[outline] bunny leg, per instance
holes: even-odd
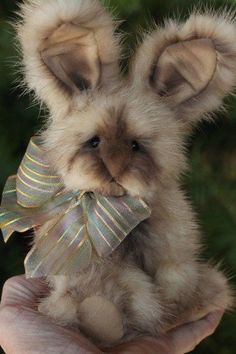
[[[183,264],[180,266],[171,267],[159,269],[157,276],[157,281],[161,286],[163,298],[165,302],[165,308],[170,309],[166,312],[172,315],[166,319],[167,324],[166,331],[180,324],[197,320],[203,317],[213,311],[224,311],[228,309],[232,306],[232,294],[225,276],[215,268],[205,264],[198,264]]]
[[[233,304],[233,294],[229,284],[224,274],[219,271],[215,268],[208,265],[203,265],[200,269],[200,275],[198,285],[192,301],[193,304],[191,309],[187,313],[188,318],[192,321],[197,320],[203,317],[210,312],[215,311],[221,311],[223,312],[230,309]]]

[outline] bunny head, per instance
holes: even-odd
[[[209,113],[221,107],[223,97],[231,92],[235,83],[236,65],[236,27],[229,15],[202,14],[194,13],[184,24],[173,21],[166,22],[165,26],[146,36],[132,59],[128,76],[122,75],[119,68],[120,50],[119,37],[116,33],[114,21],[97,0],[32,0],[24,2],[21,9],[21,19],[18,25],[18,37],[22,48],[25,78],[30,89],[36,92],[36,96],[49,107],[50,117],[42,136],[51,164],[63,180],[66,187],[73,190],[103,190],[110,184],[118,186],[131,195],[141,197],[151,202],[160,189],[167,188],[176,183],[186,166],[184,151],[185,138],[200,120],[209,118]]]

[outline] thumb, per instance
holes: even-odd
[[[147,337],[138,339],[138,340],[123,344],[115,348],[110,352],[108,353],[119,354],[182,354],[191,352],[202,340],[213,333],[219,324],[223,314],[222,312],[214,312],[200,320],[195,322],[183,325],[169,332],[167,335],[156,338]]]
[[[187,324],[183,325],[180,327],[169,332],[166,338],[167,344],[168,342],[171,349],[169,353],[179,354],[188,353],[192,351],[203,339],[213,334],[220,322],[223,316],[223,312],[217,311],[209,314],[201,320]]]
[[[46,282],[43,278],[37,279],[26,279],[24,275],[21,276],[17,276],[7,280],[3,287],[1,303],[1,307],[8,306],[17,306],[18,304],[22,306],[26,306],[29,308],[35,308],[38,302],[39,298],[46,295],[50,291]]]

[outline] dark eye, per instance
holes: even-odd
[[[100,138],[98,136],[94,136],[93,138],[88,141],[88,145],[92,148],[95,149],[99,146],[100,142]]]
[[[132,148],[132,151],[136,152],[140,150],[140,146],[138,142],[135,140],[133,140],[131,144]]]

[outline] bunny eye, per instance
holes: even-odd
[[[140,151],[140,147],[139,143],[135,140],[134,139],[131,143],[132,151],[136,152]]]
[[[94,136],[93,138],[88,141],[88,145],[92,148],[94,149],[98,148],[98,147],[100,143],[100,138],[98,136]]]

